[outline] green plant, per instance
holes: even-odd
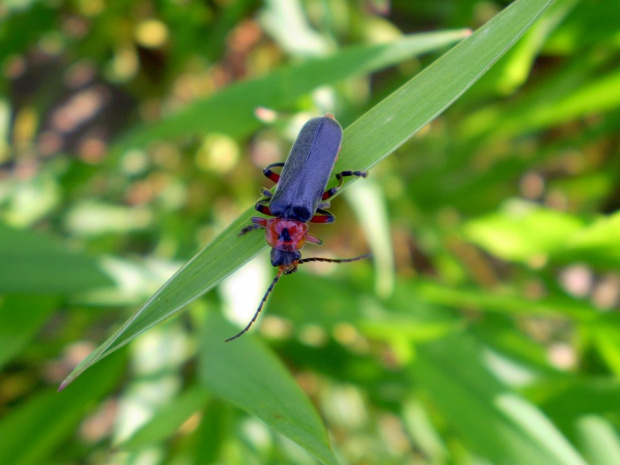
[[[29,106],[10,100],[15,122],[1,149],[23,169],[25,156],[40,164],[35,176],[6,178],[2,197],[4,225],[0,230],[3,281],[0,345],[7,375],[0,388],[10,402],[0,422],[0,463],[43,463],[100,463],[109,447],[99,440],[113,435],[118,461],[149,460],[154,463],[315,463],[385,463],[602,464],[618,462],[617,410],[618,322],[613,309],[617,304],[617,165],[618,85],[615,2],[517,0],[470,35],[462,30],[410,36],[382,44],[333,51],[346,32],[395,31],[386,20],[348,4],[349,27],[341,20],[344,2],[305,2],[308,16],[319,23],[322,35],[302,24],[289,36],[276,28],[299,20],[300,3],[266,2],[259,16],[275,41],[255,52],[276,61],[275,48],[301,60],[284,69],[275,64],[264,74],[179,104],[174,96],[199,83],[190,70],[203,66],[188,56],[206,56],[215,75],[236,61],[203,44],[201,24],[209,24],[213,44],[252,36],[252,0],[213,9],[200,4],[163,4],[152,22],[123,3],[92,15],[84,5],[66,6],[70,15],[93,18],[93,38],[64,40],[73,57],[88,57],[140,100],[145,115],[151,102],[183,108],[148,125],[130,120],[103,160],[77,146],[78,160],[60,154],[43,161],[29,145],[28,115],[46,113],[44,92]],[[282,116],[269,128],[253,116],[259,104],[281,111],[334,111],[345,128],[344,145],[335,169],[372,169],[370,178],[351,187],[344,196],[362,223],[376,260],[376,293],[369,265],[351,266],[328,279],[305,272],[281,281],[258,328],[231,344],[222,341],[236,329],[219,315],[221,306],[250,291],[253,279],[219,294],[207,293],[266,247],[260,234],[240,240],[236,235],[252,213],[226,212],[226,204],[250,205],[261,176],[238,159],[240,144],[259,131],[250,145],[256,153],[262,142],[272,144],[285,129]],[[98,315],[92,310],[135,306],[201,243],[210,243],[181,269],[129,320],[74,370],[57,396],[39,385],[37,365],[73,340],[99,340],[123,314]],[[153,54],[165,53],[168,66],[150,81],[144,61],[135,75],[123,74],[123,54],[134,39],[148,57],[149,42],[140,43],[140,28],[164,26],[177,35]],[[10,37],[37,18],[41,44],[54,48],[56,9],[43,3],[7,7],[0,37]],[[431,3],[394,2],[392,7],[405,17],[439,17],[444,25],[489,16],[490,2],[443,3],[443,12]],[[87,427],[99,417],[84,417],[89,405],[114,403],[123,400],[115,432],[88,440]],[[350,215],[341,215],[326,244],[364,248]],[[410,79],[417,62],[404,60],[465,38]],[[368,93],[364,75],[402,61],[399,72],[383,72]],[[49,240],[49,232],[89,251],[89,256]],[[145,413],[140,428],[131,425],[131,408]],[[23,43],[10,41],[11,54],[23,53]],[[5,54],[8,74],[20,64]],[[81,440],[68,441],[81,420]],[[247,52],[240,60],[251,69],[254,57]],[[331,86],[328,93],[307,94],[318,86]],[[115,61],[107,62],[107,47],[117,49]],[[185,318],[165,319],[187,307]],[[128,356],[132,369],[120,380]],[[388,251],[396,250],[396,274]],[[135,40],[126,27],[135,19]],[[16,233],[28,225],[38,232]]]

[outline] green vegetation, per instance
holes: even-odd
[[[615,0],[517,0],[509,5],[478,0],[345,2],[341,0],[125,1],[25,0],[0,5],[0,66],[4,78],[0,104],[0,421],[0,464],[392,464],[603,465],[620,463],[620,318],[616,317],[620,299],[620,169],[617,134],[620,125],[619,6]],[[271,186],[260,172],[265,165],[284,159],[301,123],[322,113],[333,112],[346,130],[335,170],[370,170],[370,178],[352,183],[331,207],[339,220],[332,226],[312,226],[325,245],[304,247],[304,256],[348,257],[372,251],[374,260],[337,266],[317,263],[281,280],[251,332],[228,344],[223,342],[250,319],[275,271],[269,265],[262,233],[236,237],[252,216],[259,186]]]

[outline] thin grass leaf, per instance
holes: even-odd
[[[334,171],[352,168],[366,170],[394,151],[420,129],[431,121],[472,85],[525,32],[536,18],[545,10],[552,0],[517,0],[468,38],[460,43],[345,129],[343,147]],[[209,290],[252,258],[265,246],[264,239],[256,234],[237,237],[238,230],[249,223],[252,209],[250,208],[184,266],[130,319],[116,332],[79,364],[62,384],[60,390],[94,363],[121,347],[157,323],[174,314]]]
[[[154,444],[161,443],[174,435],[188,418],[205,407],[209,399],[209,394],[203,387],[197,386],[193,386],[185,391],[165,405],[147,422],[142,426],[130,437],[118,445],[119,449],[129,451],[138,450]]]
[[[584,221],[573,215],[551,209],[547,209],[526,203],[515,202],[508,205],[501,211],[492,213],[472,220],[466,223],[462,229],[466,238],[480,247],[503,259],[526,262],[536,255],[551,254],[566,247],[564,243],[584,228]]]
[[[126,357],[121,352],[108,359],[78,380],[70,393],[57,394],[47,387],[30,394],[25,401],[4,415],[0,422],[0,464],[25,465],[51,463],[60,463],[56,460],[49,460],[50,455],[61,446],[66,447],[80,422],[88,411],[103,397],[110,394],[123,372],[123,367],[126,363]]]
[[[455,308],[467,307],[489,312],[497,312],[515,315],[544,315],[550,317],[569,317],[583,321],[588,321],[598,317],[592,311],[591,306],[586,303],[567,298],[563,296],[552,296],[535,300],[525,298],[520,295],[493,293],[485,289],[465,288],[454,287],[453,285],[445,285],[430,281],[419,279],[412,287],[421,299],[434,304],[451,306]]]
[[[30,231],[14,229],[0,224],[0,293],[17,293],[59,295],[72,294],[89,289],[113,285],[113,281],[102,269],[94,258],[69,250],[61,244],[44,235]]]
[[[115,151],[122,151],[158,140],[200,133],[211,132],[226,134],[232,137],[242,137],[261,127],[261,123],[255,116],[256,107],[283,108],[294,103],[298,98],[323,85],[329,85],[341,80],[379,70],[416,56],[443,48],[465,37],[469,33],[466,29],[461,30],[409,35],[393,43],[352,47],[325,58],[310,59],[298,65],[287,67],[263,77],[235,84],[208,98],[197,101],[181,111],[156,124],[137,129],[126,136],[114,147]]]
[[[511,204],[502,211],[492,213],[469,221],[462,228],[465,237],[469,240],[490,253],[505,260],[527,263],[534,257],[539,256],[547,257],[554,262],[563,263],[580,262],[602,268],[617,268],[620,261],[620,247],[618,247],[620,236],[620,213],[600,217],[590,223],[577,216],[551,209],[523,203],[517,202]]]
[[[620,463],[620,439],[612,423],[603,417],[594,415],[587,415],[578,420],[576,427],[584,454],[589,460],[589,465],[615,465]]]
[[[495,465],[586,465],[585,461],[540,410],[496,379],[484,364],[484,348],[465,336],[451,336],[421,347],[413,369],[414,377],[432,400],[447,422],[461,434],[478,454],[482,455]]]
[[[326,430],[309,400],[277,357],[271,351],[252,336],[243,338],[233,344],[222,344],[222,335],[235,333],[237,329],[217,314],[210,314],[206,322],[206,331],[203,338],[204,345],[201,351],[200,376],[201,381],[211,392],[254,415],[278,432],[300,445],[324,464],[334,465],[338,463],[330,447]]]
[[[29,344],[57,306],[57,298],[27,295],[5,295],[0,302],[0,348],[0,370],[16,355]]]

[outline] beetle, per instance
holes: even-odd
[[[265,229],[265,238],[271,248],[271,263],[278,271],[249,324],[236,335],[225,341],[232,341],[247,332],[256,320],[269,295],[283,274],[288,275],[296,272],[299,265],[313,261],[342,263],[354,261],[369,257],[369,254],[347,259],[332,259],[317,257],[302,259],[300,250],[307,241],[319,245],[323,242],[308,233],[308,223],[317,223],[326,224],[335,222],[335,216],[325,209],[330,207],[329,199],[335,195],[344,184],[344,178],[352,176],[366,178],[367,172],[361,171],[343,171],[336,174],[337,186],[326,189],[336,159],[340,149],[343,131],[333,115],[328,113],[325,116],[311,119],[304,125],[292,147],[286,162],[270,164],[263,171],[265,176],[277,184],[273,194],[265,188],[260,189],[262,196],[254,207],[257,211],[273,218],[251,217],[252,224],[242,229],[239,236],[258,229]],[[277,174],[272,169],[282,167],[281,173]]]

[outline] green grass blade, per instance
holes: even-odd
[[[323,85],[329,85],[340,80],[372,72],[399,63],[406,59],[443,48],[463,38],[468,34],[468,30],[459,30],[410,35],[392,43],[351,47],[328,57],[308,60],[301,64],[281,69],[264,77],[235,84],[210,97],[196,102],[179,112],[156,124],[138,129],[132,132],[114,148],[120,151],[149,143],[153,141],[197,133],[216,132],[240,138],[261,127],[261,123],[254,114],[256,107],[282,108],[295,102],[298,98]]]
[[[620,463],[620,439],[612,423],[603,417],[594,415],[587,415],[579,419],[576,426],[582,448],[591,465],[614,465]]]
[[[276,356],[253,336],[241,338],[234,343],[224,344],[223,339],[239,330],[216,314],[210,314],[206,322],[205,342],[201,352],[200,375],[201,381],[211,392],[254,415],[278,432],[300,445],[324,464],[329,465],[338,463],[330,447],[325,428],[309,400]]]
[[[543,208],[525,203],[514,203],[506,207],[503,211],[491,213],[467,222],[463,227],[463,232],[466,238],[477,245],[502,259],[526,262],[536,255],[549,254],[565,247],[565,242],[583,229],[584,222],[577,217],[563,212]]]
[[[5,295],[0,301],[0,348],[0,370],[17,354],[31,343],[35,336],[58,305],[58,299],[54,297],[45,297],[29,295]]]
[[[464,92],[522,35],[553,0],[517,0],[468,38],[457,45],[435,62],[373,108],[345,130],[343,147],[334,171],[353,168],[367,170],[392,152],[440,113]],[[77,366],[60,387],[65,386],[91,365],[124,345],[157,323],[177,312],[209,290],[253,257],[265,246],[264,239],[258,234],[250,234],[241,238],[237,237],[238,230],[249,223],[252,209],[249,209],[182,268],[129,320],[121,328]]]
[[[513,203],[502,211],[491,213],[469,221],[463,226],[462,231],[467,239],[492,254],[505,260],[527,263],[537,257],[547,257],[558,263],[580,262],[599,268],[617,268],[620,261],[620,213],[600,217],[590,223],[575,215],[524,203]]]
[[[16,293],[62,295],[71,294],[93,288],[112,285],[113,281],[100,267],[94,258],[74,252],[44,235],[25,230],[14,229],[0,224],[0,293]]]
[[[209,393],[202,387],[193,386],[185,391],[165,405],[147,422],[142,426],[130,437],[117,446],[124,451],[132,451],[147,447],[164,441],[172,437],[189,417],[204,408],[209,399]]]
[[[4,415],[0,422],[0,464],[27,465],[59,462],[48,459],[55,449],[66,447],[80,422],[100,399],[110,394],[123,372],[123,367],[126,363],[126,357],[121,352],[100,364],[75,383],[70,392],[59,394],[48,388],[42,389],[30,394],[25,401]]]
[[[414,375],[419,384],[429,395],[445,419],[472,447],[479,454],[495,465],[586,465],[585,461],[547,418],[534,406],[498,381],[483,363],[484,357],[483,349],[472,340],[462,336],[452,336],[421,347],[414,368]]]

